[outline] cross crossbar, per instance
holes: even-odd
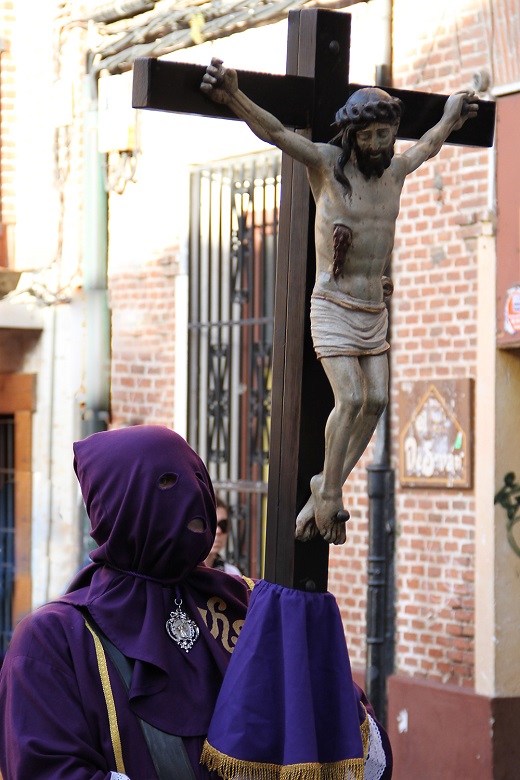
[[[139,58],[134,63],[132,104],[134,108],[156,110],[236,120],[236,116],[225,106],[210,101],[200,90],[200,85],[207,66],[188,63],[180,63],[149,58]],[[243,70],[238,70],[238,76],[241,89],[256,103],[274,115],[286,126],[304,130],[312,125],[312,113],[315,102],[313,77],[280,75]],[[397,136],[402,139],[417,140],[441,118],[447,96],[439,94],[391,88],[384,86],[385,91],[401,100],[405,106]],[[495,103],[490,101],[480,101],[478,120],[465,123],[461,129],[451,134],[445,143],[489,148],[493,144],[495,117]],[[344,84],[344,98],[335,108],[340,107],[353,92],[366,85],[354,84]],[[333,134],[332,126],[328,137],[312,139],[327,142]],[[326,126],[332,125],[335,116],[331,116]]]

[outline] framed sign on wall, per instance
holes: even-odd
[[[413,487],[468,488],[472,487],[473,455],[473,379],[462,379],[401,382],[399,397],[399,477],[401,486]]]

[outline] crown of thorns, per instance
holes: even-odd
[[[384,91],[378,88],[362,88],[354,92],[349,98],[344,106],[337,111],[335,118],[335,124],[340,127],[347,125],[360,125],[375,122],[385,122],[394,123],[399,121],[402,113],[402,103],[398,98],[394,98]]]

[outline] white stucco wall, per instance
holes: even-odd
[[[55,83],[57,72],[54,24],[57,5],[56,0],[30,0],[16,5],[16,21],[13,38],[9,43],[16,64],[15,85],[15,262],[16,268],[24,271],[17,291],[31,288],[42,295],[48,305],[32,295],[13,299],[10,305],[15,308],[24,299],[37,309],[43,324],[43,331],[32,352],[25,357],[24,370],[37,374],[37,399],[33,422],[33,545],[32,552],[33,602],[36,606],[61,592],[77,567],[78,546],[77,521],[77,490],[72,469],[72,441],[78,437],[79,417],[76,397],[81,384],[80,338],[82,331],[82,317],[70,303],[52,305],[55,294],[63,287],[65,296],[70,294],[69,281],[74,278],[81,258],[81,218],[82,182],[79,168],[80,124],[61,131],[61,163],[64,185],[63,222],[60,226],[59,192],[55,179],[55,126],[64,102],[56,103]],[[69,38],[69,46],[75,49],[65,90],[68,111],[72,111],[73,81],[81,31],[73,30]]]

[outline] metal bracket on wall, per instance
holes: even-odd
[[[504,485],[496,494],[494,498],[494,505],[499,504],[506,510],[507,516],[507,535],[508,541],[515,554],[520,558],[520,547],[514,536],[513,530],[515,525],[520,522],[520,485],[516,483],[516,475],[512,472],[508,472],[504,478]]]

